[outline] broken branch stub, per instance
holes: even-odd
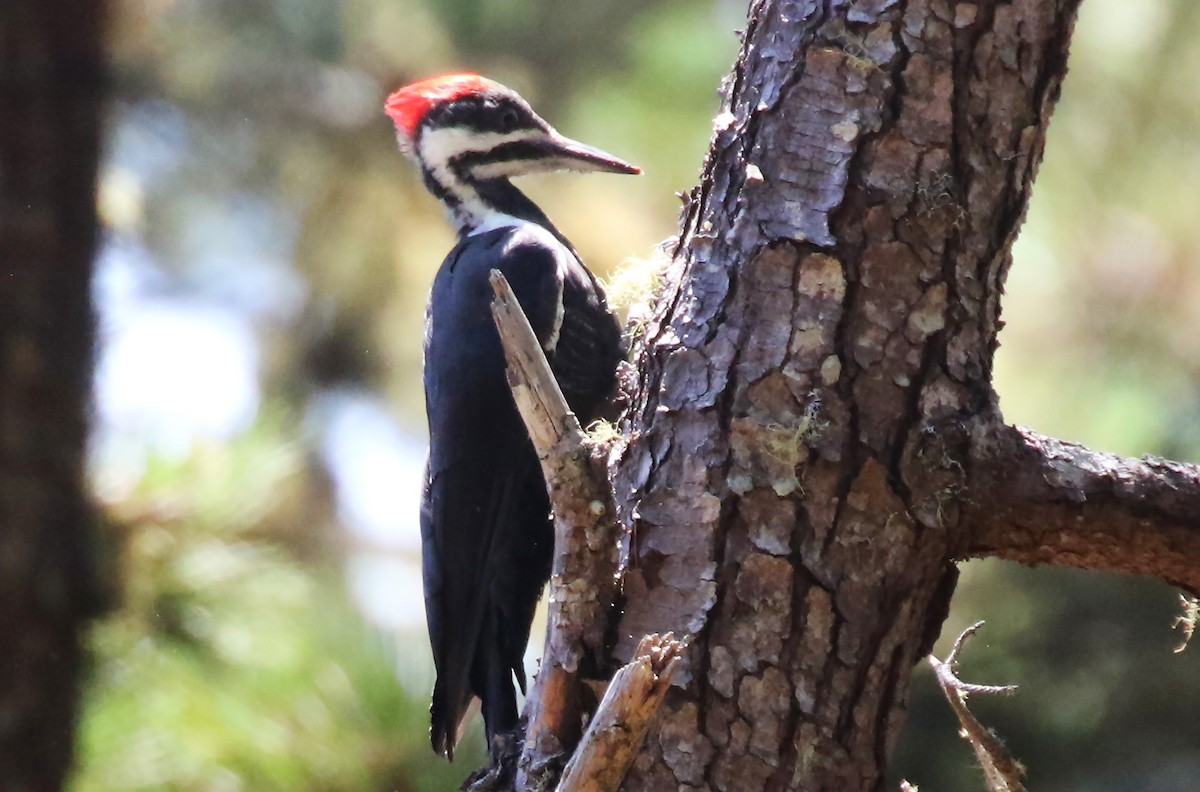
[[[527,723],[524,747],[517,769],[517,788],[525,789],[552,770],[578,742],[582,728],[584,683],[580,673],[603,656],[608,611],[616,593],[618,527],[607,472],[605,449],[591,446],[564,398],[543,351],[509,284],[500,272],[493,269],[490,279],[495,295],[491,308],[505,353],[510,388],[540,460],[554,514],[555,526],[554,554],[549,589],[549,612],[543,657],[525,712]]]

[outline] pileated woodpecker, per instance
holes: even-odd
[[[431,708],[433,750],[451,758],[471,697],[481,698],[488,744],[496,750],[496,736],[513,730],[518,720],[513,676],[525,690],[522,659],[537,601],[551,569],[553,535],[549,501],[538,461],[507,384],[504,357],[490,309],[489,271],[497,268],[506,276],[545,351],[569,405],[585,426],[595,418],[614,390],[616,368],[622,355],[619,325],[607,305],[603,289],[564,236],[531,200],[509,182],[510,177],[557,170],[639,173],[639,168],[559,134],[511,89],[477,75],[463,74],[431,78],[402,88],[389,96],[384,109],[394,122],[400,149],[420,167],[427,188],[444,204],[458,230],[458,241],[436,274],[426,317],[424,373],[430,444],[421,512],[424,587],[427,619],[437,675]]]

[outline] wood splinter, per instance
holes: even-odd
[[[652,634],[642,639],[632,660],[615,674],[595,715],[579,746],[565,768],[557,792],[616,792],[641,747],[652,720],[668,690],[684,644],[668,632],[664,635]]]

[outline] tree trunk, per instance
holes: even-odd
[[[38,792],[61,789],[71,759],[81,655],[79,627],[96,606],[89,545],[91,515],[84,490],[83,473],[94,327],[90,299],[90,274],[96,234],[95,185],[101,123],[103,3],[62,0],[6,0],[0,7],[0,681],[0,789]]]
[[[739,59],[730,78],[703,178],[685,210],[680,246],[638,360],[639,386],[618,478],[618,501],[629,504],[633,527],[616,656],[624,660],[643,633],[667,630],[694,636],[682,673],[624,789],[869,790],[878,788],[899,729],[910,672],[938,635],[956,580],[955,561],[975,550],[1016,557],[974,506],[997,496],[979,470],[1000,470],[1003,442],[1017,443],[1000,422],[991,380],[1002,287],[1059,87],[1078,0],[957,3],[934,0],[763,0],[754,4]]]

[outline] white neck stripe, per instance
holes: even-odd
[[[483,216],[482,221],[472,227],[466,236],[475,236],[487,233],[502,228],[516,228],[525,225],[536,225],[535,223],[495,210],[491,210]]]

